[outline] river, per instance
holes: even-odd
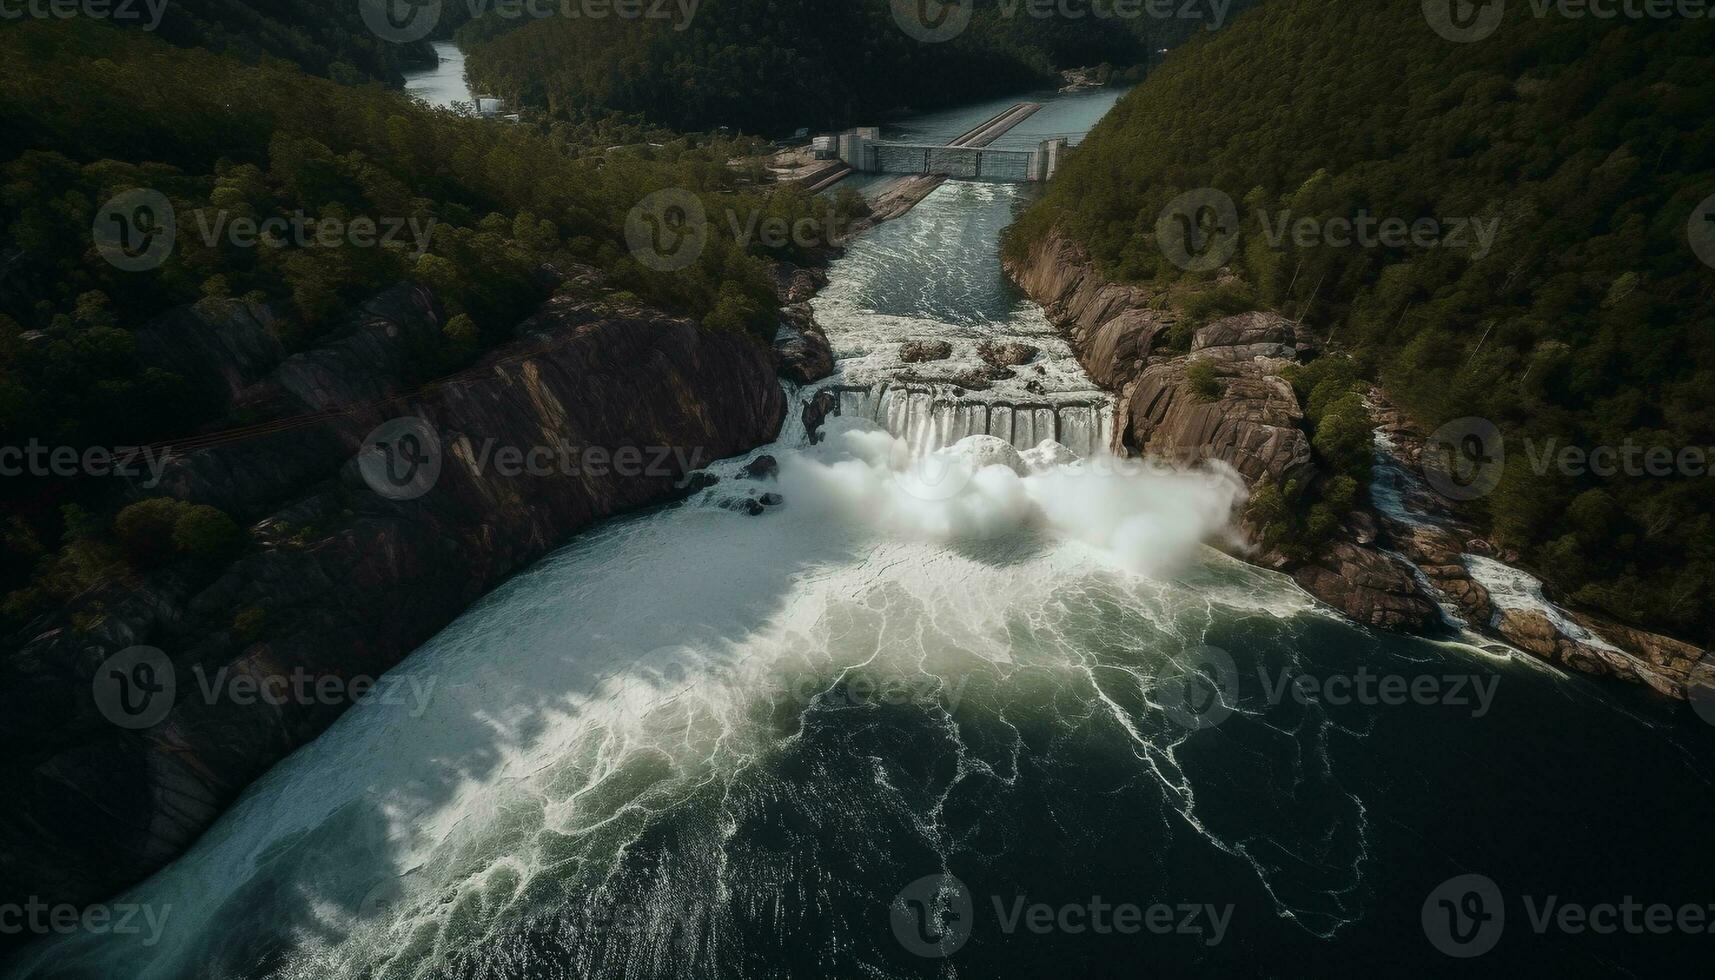
[[[815,304],[837,350],[844,415],[814,447],[792,425],[776,446],[783,504],[754,517],[721,505],[746,487],[733,460],[701,498],[603,523],[497,589],[391,672],[407,696],[358,706],[256,783],[190,852],[121,899],[170,913],[158,936],[80,936],[28,950],[15,976],[184,978],[971,977],[1420,974],[1459,967],[1432,944],[1433,891],[1455,875],[1485,875],[1505,894],[1505,931],[1478,971],[1634,975],[1706,965],[1710,936],[1537,933],[1529,913],[1543,901],[1709,903],[1712,849],[1707,832],[1715,728],[1656,696],[1564,674],[1520,654],[1369,631],[1330,615],[1289,581],[1206,549],[1237,491],[1220,475],[1094,465],[1034,451],[1049,427],[1085,451],[1100,438],[1068,420],[1103,403],[1041,314],[1001,278],[995,237],[1031,192],[1024,185],[947,183],[912,212],[855,242]],[[991,336],[1042,348],[1017,378],[959,396],[936,382],[903,383],[896,347],[904,339],[945,339],[960,366]],[[921,477],[924,450],[1002,423],[1026,464]],[[1104,106],[1097,93],[1052,99],[1035,131],[1087,126]],[[915,120],[922,133],[957,130],[989,108]],[[1194,666],[1222,691],[1213,703],[1185,681]],[[1384,677],[1426,694],[1402,699]]]
[[[433,47],[438,57],[436,68],[405,72],[405,91],[434,106],[450,108],[454,102],[473,103],[474,99],[465,75],[465,55],[453,41],[433,41]]]

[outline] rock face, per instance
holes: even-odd
[[[1390,540],[1421,570],[1438,592],[1453,602],[1461,618],[1480,626],[1491,622],[1495,617],[1495,609],[1487,590],[1473,579],[1460,558],[1463,553],[1470,550],[1467,541],[1475,535],[1462,536],[1452,529],[1425,525],[1408,525],[1388,519],[1387,524]]]
[[[1316,470],[1301,408],[1281,372],[1310,348],[1291,322],[1273,313],[1246,313],[1217,320],[1195,330],[1188,354],[1172,355],[1162,347],[1178,317],[1142,288],[1111,283],[1099,276],[1080,247],[1055,234],[1036,244],[1022,261],[1008,261],[1007,271],[1065,333],[1086,371],[1102,386],[1116,392],[1116,451],[1148,454],[1190,463],[1218,461],[1234,468],[1251,484],[1314,478]],[[1291,562],[1278,555],[1249,556],[1262,564],[1288,572],[1308,591],[1352,619],[1378,627],[1425,631],[1440,623],[1440,611],[1404,563],[1375,546],[1376,535],[1347,534],[1309,562]],[[1198,361],[1210,364],[1221,391],[1208,399],[1190,383],[1189,367]]]
[[[277,704],[203,694],[206,677],[350,679],[381,675],[495,585],[596,519],[680,494],[687,471],[774,439],[786,409],[769,351],[754,340],[641,307],[619,311],[563,296],[518,327],[516,339],[455,376],[434,380],[413,353],[445,320],[432,295],[403,284],[364,304],[327,346],[286,357],[264,330],[266,311],[244,306],[217,324],[183,309],[140,331],[140,348],[153,364],[210,380],[210,396],[282,423],[242,438],[187,453],[169,464],[160,492],[219,506],[253,528],[258,546],[223,568],[185,562],[88,594],[9,640],[0,663],[0,715],[8,804],[0,818],[0,902],[88,903],[116,893],[182,852],[254,778],[334,722],[348,702],[294,697]],[[133,644],[163,650],[178,689],[163,720],[142,729],[124,729],[103,716],[91,695],[101,663]],[[422,495],[398,500],[373,490],[354,460],[371,429],[405,415],[420,418],[439,441],[439,476]]]
[[[826,274],[821,268],[793,266],[784,262],[775,267],[776,289],[782,303],[788,305],[806,303],[814,297],[819,290],[827,285],[828,279]]]
[[[1423,595],[1413,575],[1402,563],[1375,550],[1345,541],[1335,540],[1315,560],[1292,569],[1291,576],[1307,591],[1333,606],[1355,621],[1371,626],[1392,629],[1420,629],[1439,620],[1439,612],[1434,603]]]
[[[804,402],[801,414],[801,419],[808,441],[813,445],[818,444],[822,438],[821,428],[828,417],[834,413],[838,405],[838,396],[834,391],[823,389]]]
[[[797,384],[804,385],[826,378],[834,372],[834,360],[830,344],[807,301],[784,306],[781,311],[782,321],[773,345],[775,361],[780,374]]]
[[[1050,321],[1067,334],[1086,372],[1102,387],[1117,391],[1141,372],[1148,357],[1177,319],[1169,312],[1153,308],[1151,295],[1143,288],[1110,283],[1097,274],[1082,249],[1056,234],[1036,244],[1023,262],[1007,261],[1006,269],[1016,283],[1044,309]]]
[[[1307,475],[1311,466],[1310,444],[1303,427],[1303,416],[1290,385],[1277,374],[1290,360],[1242,357],[1252,334],[1240,334],[1237,346],[1206,347],[1188,356],[1154,361],[1124,391],[1121,408],[1126,426],[1121,436],[1124,447],[1189,463],[1215,458],[1234,467],[1252,484],[1265,480],[1280,483]],[[1213,364],[1223,392],[1217,399],[1206,401],[1193,390],[1187,376],[1190,365],[1198,360]],[[1219,321],[1198,334],[1228,326],[1230,321]],[[1275,326],[1264,322],[1258,329],[1271,330]]]
[[[1538,608],[1503,608],[1483,585],[1473,578],[1464,556],[1476,555],[1516,565],[1519,556],[1497,551],[1472,527],[1450,513],[1444,503],[1423,500],[1434,497],[1424,486],[1404,486],[1402,496],[1413,514],[1422,515],[1422,523],[1407,524],[1391,519],[1386,522],[1391,541],[1415,564],[1438,594],[1472,627],[1499,637],[1520,649],[1571,670],[1645,685],[1669,697],[1685,698],[1695,670],[1708,653],[1690,644],[1584,613],[1562,610],[1581,629],[1557,623]],[[1385,451],[1402,469],[1416,469],[1421,456],[1422,441],[1378,390],[1370,398],[1392,446]]]

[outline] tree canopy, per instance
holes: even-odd
[[[1223,285],[1321,327],[1427,431],[1462,416],[1489,418],[1504,436],[1507,459],[1499,489],[1474,503],[1501,539],[1584,603],[1622,618],[1708,640],[1715,620],[1715,479],[1707,475],[1604,476],[1538,464],[1546,447],[1715,447],[1715,272],[1691,248],[1687,225],[1715,184],[1715,26],[1710,21],[1540,18],[1516,4],[1493,36],[1473,43],[1450,43],[1432,31],[1417,0],[1304,0],[1262,5],[1219,34],[1189,43],[1124,99],[1069,159],[1045,197],[1014,227],[1008,246],[1015,254],[1055,228],[1084,244],[1106,274],[1178,294]],[[1221,271],[1188,272],[1166,259],[1155,234],[1168,202],[1198,188],[1214,188],[1234,200],[1240,216],[1231,262]],[[1279,232],[1279,221],[1363,217],[1438,221],[1435,241],[1346,246]],[[1453,237],[1454,222],[1471,222],[1462,242]],[[1495,229],[1485,249],[1473,229]]]

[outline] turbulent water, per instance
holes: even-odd
[[[996,408],[1031,402],[1052,408],[1056,434],[1089,447],[1066,412],[1101,403],[1036,311],[1000,280],[993,237],[1028,191],[1016,186],[954,184],[852,248],[816,305],[840,354],[846,412],[820,445],[776,444],[784,503],[755,518],[720,504],[744,486],[730,460],[704,498],[607,523],[509,581],[394,670],[426,698],[361,705],[262,779],[188,854],[122,899],[168,912],[160,936],[83,936],[33,948],[13,968],[28,977],[533,978],[991,977],[1426,973],[1453,970],[1424,931],[1425,898],[1452,875],[1486,874],[1508,897],[1506,933],[1477,970],[1644,974],[1706,961],[1712,936],[1537,935],[1522,901],[1710,903],[1710,728],[1683,707],[1465,645],[1373,633],[1331,617],[1287,581],[1202,548],[1239,496],[1230,477],[1010,452],[1041,441],[1037,420],[939,464],[956,482],[919,480],[925,448],[998,427]],[[1016,337],[1043,348],[1043,370],[977,394],[922,382],[925,410],[887,401],[902,339],[945,338],[964,363],[976,339]],[[1386,704],[1353,695],[1377,675],[1429,681],[1439,698]],[[1103,906],[1171,907],[1155,928],[1095,929]],[[985,425],[959,423],[935,401],[984,406]],[[1217,683],[1218,701],[1186,698],[1191,673]],[[972,470],[972,455],[1012,464]]]

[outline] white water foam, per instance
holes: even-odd
[[[1495,608],[1540,612],[1563,634],[1590,647],[1616,653],[1625,652],[1579,624],[1561,608],[1546,598],[1541,581],[1523,571],[1492,559],[1472,554],[1463,554],[1461,560],[1473,579],[1488,591]]]
[[[1031,451],[1037,470],[1008,443],[991,436],[969,436],[951,448],[921,457],[907,443],[857,420],[832,420],[828,439],[814,450],[785,458],[779,478],[789,500],[914,539],[946,543],[965,537],[991,538],[1037,525],[1097,548],[1119,567],[1150,576],[1165,575],[1186,564],[1205,540],[1228,533],[1235,508],[1246,498],[1242,478],[1226,467],[1189,471],[1150,463],[1102,458],[1080,460],[1065,447],[1046,441]]]
[[[1192,778],[1168,760],[1185,737],[1130,694],[1170,651],[1200,642],[1217,606],[1288,617],[1311,608],[1287,583],[1199,548],[1201,536],[1218,533],[1241,494],[1236,476],[1216,471],[1107,472],[1052,445],[1025,455],[975,439],[938,459],[966,491],[938,500],[897,439],[853,421],[837,421],[826,443],[802,453],[780,450],[783,505],[756,519],[712,506],[688,506],[615,522],[569,546],[498,590],[393,671],[433,685],[429,711],[417,716],[395,705],[362,704],[259,781],[189,853],[125,898],[173,910],[161,946],[139,951],[119,937],[70,937],[25,960],[18,976],[119,969],[139,978],[177,978],[215,969],[270,977],[419,977],[510,937],[527,917],[606,893],[625,855],[662,815],[740,790],[744,773],[797,737],[762,722],[783,691],[814,712],[831,680],[861,670],[920,680],[925,711],[949,711],[948,696],[966,697],[990,714],[1045,710],[1007,680],[1013,670],[1079,679],[1131,737],[1152,743],[1139,762],[1190,812]],[[683,840],[681,860],[707,863],[710,912],[717,924],[737,914],[739,883],[724,877],[722,816],[703,838]],[[642,942],[667,965],[694,953],[678,932],[682,894],[643,897]],[[1092,647],[1088,608],[1127,609],[1129,626]],[[944,814],[920,814],[923,836],[946,848]],[[972,756],[952,773],[954,782],[1001,766]],[[1178,573],[1198,580],[1192,589],[1163,576]]]

